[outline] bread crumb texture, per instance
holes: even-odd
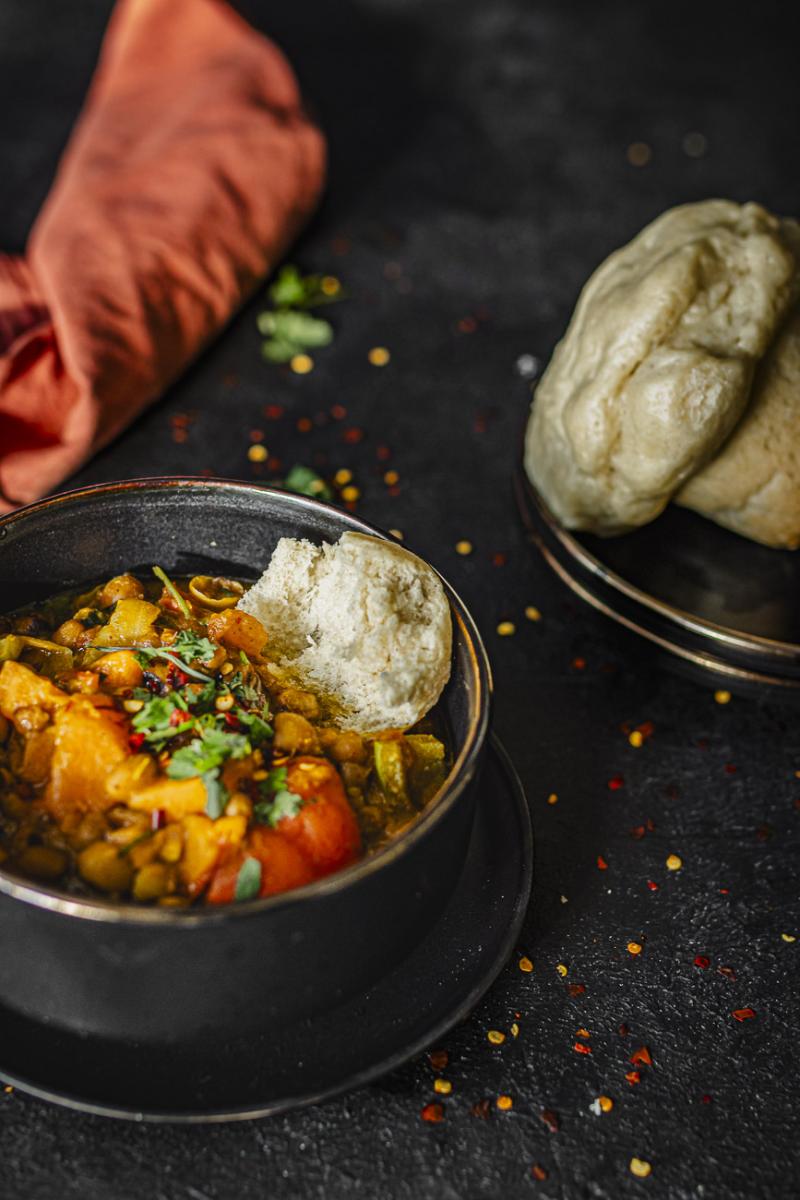
[[[336,543],[317,546],[306,540],[281,538],[265,573],[240,601],[239,607],[257,617],[268,630],[270,655],[289,676],[324,697],[335,698],[335,712],[342,724],[364,733],[411,727],[435,705],[450,675],[452,649],[452,624],[449,604],[439,577],[427,564],[396,543],[349,531]]]
[[[672,498],[741,533],[771,545],[796,546],[800,540],[800,463],[796,446],[800,423],[800,225],[774,216],[758,205],[713,200],[670,209],[599,266],[584,288],[567,331],[537,389],[526,437],[526,470],[548,506],[567,527],[618,534],[654,519]]]

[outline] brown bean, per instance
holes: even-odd
[[[277,714],[274,719],[274,739],[273,746],[276,751],[288,754],[313,753],[318,751],[319,746],[315,729],[305,717],[295,713],[283,712]]]
[[[22,872],[35,878],[52,880],[60,877],[66,871],[68,864],[68,856],[60,850],[44,845],[27,846],[18,857],[16,861],[19,868]]]
[[[70,619],[62,623],[54,633],[52,639],[57,644],[65,646],[69,648],[75,648],[81,635],[85,632],[85,628],[81,622],[71,617]]]
[[[316,696],[312,693],[295,687],[289,687],[280,692],[277,699],[282,708],[300,714],[309,719],[315,719],[319,717],[320,711],[319,703]]]
[[[96,602],[97,606],[103,608],[108,607],[120,599],[135,598],[140,599],[144,598],[144,589],[137,579],[132,575],[127,573],[112,578],[103,586],[97,596]]]
[[[353,731],[342,731],[337,736],[330,748],[329,752],[332,758],[340,763],[360,763],[365,759],[366,749],[363,740],[359,734]]]

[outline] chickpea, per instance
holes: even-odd
[[[14,720],[17,727],[21,732],[28,733],[41,732],[50,722],[49,714],[43,709],[37,706],[21,707],[14,711]]]
[[[319,704],[317,698],[313,693],[293,687],[288,687],[280,692],[277,699],[282,708],[298,713],[311,720],[318,718],[320,714]]]
[[[296,713],[284,712],[277,714],[274,719],[274,740],[273,745],[275,750],[287,754],[314,753],[319,751],[319,744],[315,729],[306,718]]]
[[[101,813],[95,812],[88,812],[81,817],[74,829],[65,830],[70,843],[75,850],[82,850],[98,839],[107,829],[106,821]]]
[[[136,900],[145,902],[159,899],[167,893],[169,882],[168,868],[162,863],[153,862],[142,867],[136,874],[133,884],[133,895]]]
[[[358,733],[351,731],[343,731],[338,733],[329,751],[330,755],[339,763],[358,763],[363,762],[366,752],[363,740]]]
[[[130,574],[122,574],[107,581],[98,594],[96,600],[97,607],[105,608],[110,606],[120,599],[129,598],[144,599],[144,591],[138,580]]]
[[[133,873],[131,866],[127,859],[120,856],[116,847],[106,841],[95,841],[82,850],[78,856],[78,869],[82,877],[90,884],[105,892],[124,892],[130,887]]]
[[[33,845],[25,848],[17,858],[17,865],[22,872],[35,878],[53,880],[63,875],[68,865],[68,857],[64,852],[48,846],[40,845]]]
[[[158,855],[163,862],[173,864],[179,861],[183,852],[183,832],[180,824],[173,823],[166,826],[159,835],[160,840]]]
[[[317,727],[317,733],[320,744],[323,749],[327,751],[334,743],[340,732],[332,727]]]
[[[78,642],[78,638],[85,632],[85,628],[82,623],[74,618],[71,618],[61,624],[54,633],[52,639],[55,643],[70,648],[75,648]]]
[[[159,849],[159,834],[144,838],[131,846],[126,856],[133,869],[137,871],[153,862],[158,857]]]
[[[222,612],[213,614],[207,621],[208,636],[215,641],[220,642],[226,647],[236,650],[242,650],[251,658],[258,658],[264,649],[267,641],[267,633],[263,625],[254,617],[240,609],[228,609]]]
[[[143,681],[143,671],[136,659],[135,653],[129,650],[120,650],[103,656],[94,664],[94,668],[102,677],[106,683],[115,688],[132,688],[140,686]]]
[[[231,796],[225,808],[225,816],[244,816],[248,821],[252,813],[252,803],[249,797],[243,792],[234,792]]]

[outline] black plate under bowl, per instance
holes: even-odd
[[[372,1081],[425,1049],[468,1015],[503,967],[514,947],[527,908],[532,880],[532,834],[527,802],[520,782],[501,744],[493,737],[481,778],[473,832],[461,880],[443,916],[409,958],[361,997],[283,1032],[277,1041],[267,1027],[257,1038],[218,1042],[208,1036],[167,1048],[82,1037],[31,1020],[0,1006],[0,1078],[26,1093],[83,1111],[125,1119],[197,1123],[267,1116],[315,1102]]]
[[[577,595],[624,626],[655,644],[692,670],[714,678],[722,686],[771,686],[800,694],[800,553],[767,548],[737,535],[688,510],[670,505],[655,522],[613,539],[567,531],[552,514],[520,466],[515,481],[516,499],[530,536],[551,567]]]

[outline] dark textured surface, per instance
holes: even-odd
[[[144,473],[203,470],[250,478],[248,431],[261,428],[271,452],[289,464],[319,455],[355,471],[365,517],[398,529],[448,576],[475,612],[493,656],[497,686],[496,723],[529,789],[537,838],[538,875],[523,944],[536,966],[528,976],[512,962],[470,1021],[447,1039],[453,1088],[438,1126],[420,1121],[434,1074],[425,1058],[348,1098],[282,1119],[204,1130],[128,1127],[65,1113],[13,1093],[0,1102],[0,1194],[9,1200],[253,1200],[263,1197],[565,1197],[788,1198],[798,1194],[796,944],[780,936],[800,934],[797,906],[800,740],[795,715],[770,702],[740,698],[720,707],[706,689],[665,674],[633,643],[620,643],[602,618],[581,608],[527,551],[510,498],[510,464],[528,391],[513,367],[519,354],[547,355],[590,268],[667,204],[713,195],[760,199],[780,212],[797,212],[797,30],[787,24],[790,5],[765,3],[738,20],[731,6],[379,0],[363,6],[252,3],[242,6],[288,46],[332,139],[334,162],[328,201],[297,253],[305,266],[341,273],[354,298],[335,313],[337,341],[302,379],[261,365],[251,306],[172,394],[81,474],[79,482]],[[21,246],[83,92],[108,6],[95,0],[5,0],[0,7],[0,245]],[[377,468],[376,447],[390,445],[401,491],[390,496]],[[297,418],[327,413],[333,404],[346,405],[348,417],[298,432]],[[638,1084],[627,1083],[628,1057],[643,1044],[653,1055]],[[630,747],[620,725],[653,721],[656,730],[640,749]],[[639,140],[653,147],[647,166],[630,166],[625,148]],[[171,416],[195,413],[186,442],[172,441]],[[519,1011],[519,1038],[490,1046],[487,1029],[508,1029]],[[706,153],[693,159],[681,145],[690,130],[707,137]],[[374,344],[391,348],[392,364],[378,371],[365,358]],[[640,1181],[627,1168],[632,1155],[652,1163],[652,1176]],[[609,1115],[594,1116],[588,1105],[602,1092],[616,1101]],[[572,1051],[580,1027],[591,1031],[592,1056]],[[486,1096],[493,1102],[488,1121],[470,1115],[470,1105]],[[516,636],[500,640],[494,626],[507,617],[517,622]],[[539,1114],[547,1107],[560,1115],[560,1131],[551,1133]],[[286,406],[280,421],[264,419],[265,402]],[[515,1100],[508,1114],[492,1107],[501,1091]],[[342,440],[350,425],[366,430],[358,445]],[[460,537],[475,543],[470,558],[454,553]],[[739,1024],[730,1013],[746,1006],[757,1016]],[[459,320],[479,317],[474,333],[458,332]],[[682,871],[666,871],[668,853],[681,855]],[[542,610],[539,624],[524,620],[529,603]],[[620,772],[625,786],[610,791],[606,781]]]

